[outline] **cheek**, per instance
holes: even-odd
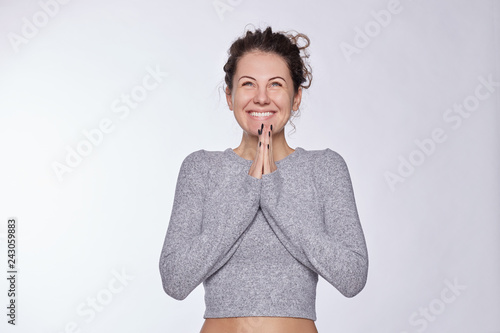
[[[235,93],[233,100],[233,104],[236,105],[244,105],[248,103],[253,97],[248,91],[244,91],[240,90]]]
[[[290,94],[283,93],[279,93],[281,94],[277,94],[274,99],[277,104],[279,104],[281,108],[289,110],[290,109],[291,109],[293,101],[293,96],[291,99],[289,95]]]

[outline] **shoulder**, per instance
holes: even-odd
[[[302,149],[301,157],[304,162],[306,161],[314,165],[322,168],[326,167],[331,168],[347,168],[346,163],[343,157],[339,153],[329,148],[321,150],[308,150]]]
[[[343,157],[337,152],[329,148],[321,150],[304,150],[301,155],[304,164],[302,165],[305,170],[312,170],[312,174],[314,179],[317,184],[350,184],[351,179],[347,165]]]
[[[181,169],[192,169],[201,171],[204,170],[208,170],[219,163],[220,163],[224,156],[224,151],[211,151],[200,149],[189,154],[185,157],[182,163]]]
[[[188,163],[210,163],[216,161],[220,161],[224,156],[224,151],[210,151],[202,149],[201,149],[191,153],[186,156],[183,162]]]

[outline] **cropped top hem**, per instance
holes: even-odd
[[[269,311],[259,312],[254,311],[250,313],[248,312],[228,311],[220,313],[205,312],[203,319],[218,318],[224,318],[247,317],[275,317],[288,318],[286,317],[295,318],[308,319],[313,321],[317,320],[315,313],[315,311],[311,312],[299,312],[279,311],[267,310]]]

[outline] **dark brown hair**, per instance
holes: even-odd
[[[253,32],[248,30],[244,37],[235,40],[228,51],[229,58],[223,68],[225,73],[225,83],[231,92],[233,88],[233,79],[239,59],[246,54],[253,51],[259,51],[273,53],[282,57],[288,65],[294,86],[295,95],[301,85],[305,90],[310,86],[312,79],[312,71],[309,65],[305,61],[309,56],[305,49],[310,45],[310,40],[306,35],[299,33],[293,34],[289,32],[273,32],[271,27],[267,27],[264,31],[257,29]],[[305,45],[299,47],[298,43],[301,38],[306,41]],[[301,50],[304,54],[301,56]]]

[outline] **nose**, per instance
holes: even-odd
[[[268,95],[267,88],[265,85],[261,86],[255,91],[254,102],[256,104],[263,104],[263,105],[271,103]]]

